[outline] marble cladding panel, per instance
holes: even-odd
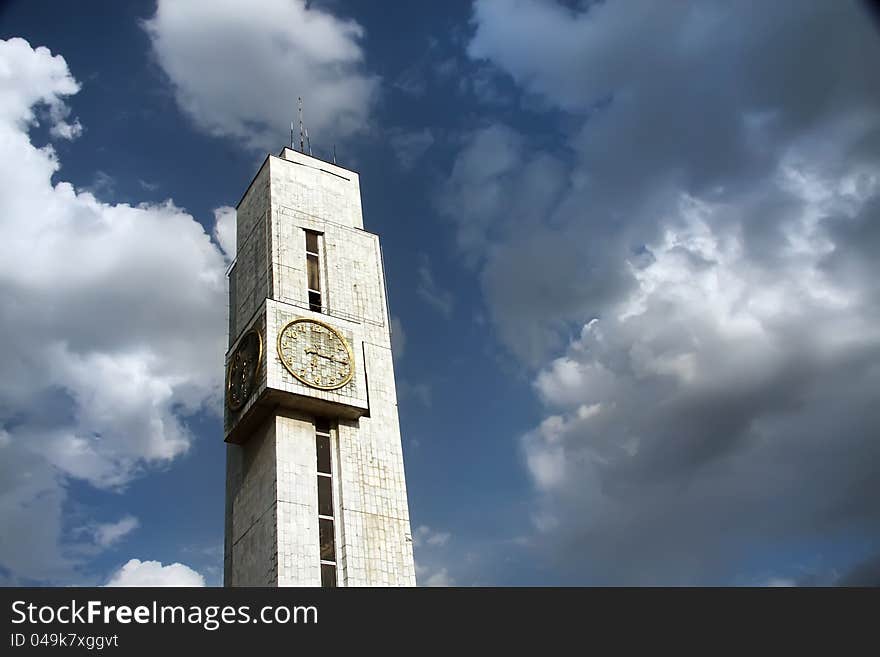
[[[276,416],[276,432],[278,515],[278,586],[320,586],[320,565],[318,523],[315,429],[311,418],[286,413]]]
[[[228,528],[227,555],[231,569],[231,584],[236,585],[275,585],[277,580],[276,537],[276,503],[277,495],[275,421],[268,421],[243,445],[229,445],[231,470],[227,472],[227,504],[231,518]]]
[[[351,421],[339,421],[339,464],[345,535],[345,566],[349,584],[357,586],[415,585],[411,532],[390,349],[365,343],[366,365],[370,374],[370,416]],[[374,388],[373,379],[380,380]]]
[[[273,298],[298,307],[308,307],[305,231],[312,230],[323,234],[321,285],[323,311],[328,315],[365,323],[384,328],[387,320],[384,280],[382,275],[381,256],[378,236],[329,221],[319,220],[287,207],[276,204],[273,210],[271,255],[273,259],[272,294]],[[381,339],[382,331],[377,331],[374,341]]]
[[[317,219],[333,221],[354,228],[363,228],[363,218],[358,173],[285,149],[281,158],[269,157],[272,198],[274,203],[297,209]]]
[[[238,206],[236,213],[237,251],[234,269],[235,275],[229,281],[236,286],[230,289],[230,341],[236,340],[269,292],[269,267],[267,226],[270,204],[270,185],[269,166],[264,166],[260,171]]]

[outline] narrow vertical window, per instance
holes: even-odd
[[[321,586],[326,587],[333,587],[337,586],[334,507],[333,498],[330,427],[326,420],[319,419],[315,421],[316,445],[319,541],[321,578]]]
[[[320,265],[319,233],[312,231],[306,230],[307,283],[309,307],[311,311],[321,312],[322,308],[321,288]]]

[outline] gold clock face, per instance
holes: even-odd
[[[322,322],[306,319],[298,319],[290,322],[283,327],[278,336],[278,355],[285,368],[298,380],[309,386],[326,390],[337,389],[350,382],[354,374],[354,360],[350,345],[336,329]]]
[[[255,329],[251,329],[242,337],[236,350],[230,359],[228,364],[226,397],[229,410],[238,411],[245,403],[256,386],[257,376],[262,358],[262,339],[260,333]]]

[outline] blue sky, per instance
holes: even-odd
[[[880,244],[880,92],[869,63],[880,57],[880,34],[860,4],[821,2],[762,3],[540,2],[355,3],[260,0],[247,3],[5,3],[0,11],[0,136],[5,148],[0,197],[5,382],[0,388],[0,581],[9,584],[220,583],[222,557],[224,454],[219,406],[225,336],[224,223],[264,157],[284,145],[301,95],[314,152],[360,172],[366,228],[382,236],[395,340],[400,417],[420,584],[821,584],[878,582],[880,539],[878,510],[880,315],[875,254]]]

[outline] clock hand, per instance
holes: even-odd
[[[342,364],[346,364],[347,361],[338,359],[333,356],[328,355],[321,353],[318,349],[314,348],[306,348],[304,352],[308,355],[312,354],[325,359]]]

